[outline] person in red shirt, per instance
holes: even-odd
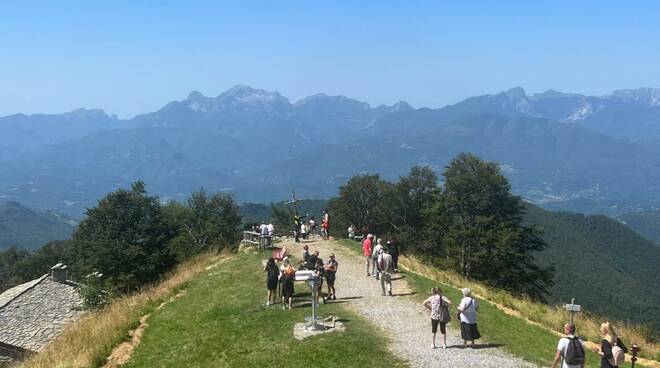
[[[370,271],[370,261],[372,257],[372,249],[373,238],[374,238],[373,234],[368,234],[366,238],[364,240],[362,244],[362,247],[363,253],[365,257],[366,268],[366,272],[367,276],[370,276],[369,269]]]

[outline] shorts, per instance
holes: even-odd
[[[432,332],[433,334],[437,333],[438,325],[440,325],[440,328],[441,334],[446,334],[446,322],[442,322],[439,320],[431,319],[432,325]]]
[[[335,277],[334,273],[333,275],[328,274],[327,276],[326,274],[326,280],[328,285],[332,287],[335,283]]]

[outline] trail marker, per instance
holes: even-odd
[[[574,319],[574,315],[577,313],[581,312],[581,305],[575,304],[575,300],[573,297],[570,304],[564,304],[563,308],[570,313],[570,323],[572,324]]]

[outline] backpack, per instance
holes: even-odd
[[[581,365],[585,363],[585,353],[584,348],[578,337],[566,337],[569,341],[569,342],[564,353],[564,359],[567,364],[572,365]]]
[[[618,366],[624,363],[625,361],[625,354],[622,348],[618,346],[619,345],[615,342],[614,346],[612,346],[612,358],[608,359],[609,363],[613,366]]]

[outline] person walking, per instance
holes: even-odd
[[[447,347],[446,338],[446,325],[451,319],[449,311],[449,306],[451,305],[451,301],[443,295],[440,287],[433,287],[431,296],[425,300],[422,305],[431,310],[432,341],[432,349],[436,349],[436,335],[438,327],[440,327],[442,346],[443,350]]]
[[[625,354],[629,350],[618,337],[613,327],[609,322],[601,323],[600,332],[603,338],[598,352],[601,357],[601,368],[618,368],[625,360]]]
[[[398,240],[395,238],[387,242],[387,246],[389,250],[390,255],[392,256],[394,272],[398,274],[398,260],[400,252],[399,247]]]
[[[381,253],[378,258],[378,268],[380,275],[380,280],[382,292],[382,295],[385,296],[387,291],[388,296],[393,296],[392,292],[392,288],[391,277],[393,273],[393,269],[392,258],[387,252],[387,248],[381,248],[380,253]]]
[[[370,262],[372,259],[373,250],[372,249],[373,234],[368,234],[364,240],[362,244],[363,255],[365,256],[366,271],[366,275],[370,277]]]
[[[382,243],[382,239],[378,238],[380,239],[377,239],[377,243],[373,250],[372,255],[372,276],[376,278],[377,280],[379,279],[378,270],[377,263],[378,265],[378,258],[380,255],[383,248]]]
[[[279,280],[280,272],[277,266],[273,257],[269,257],[265,267],[264,268],[264,272],[266,272],[267,298],[266,306],[275,304],[275,296]]]
[[[325,267],[325,275],[327,283],[328,289],[328,299],[336,300],[336,294],[335,283],[336,273],[338,269],[338,263],[335,258],[335,254],[330,254],[329,259]]]
[[[575,336],[575,326],[571,323],[566,323],[564,326],[564,334],[566,335],[559,340],[555,356],[551,368],[556,368],[557,364],[561,362],[560,368],[583,368],[585,363],[585,351],[584,342],[579,337]]]
[[[295,270],[288,260],[285,261],[284,271],[283,269],[281,277],[282,287],[282,308],[284,311],[287,307],[290,311],[292,308],[292,297],[294,293]]]
[[[481,336],[477,327],[477,317],[478,305],[476,300],[471,295],[471,289],[465,287],[462,291],[463,297],[458,307],[459,314],[461,325],[461,335],[464,342],[464,347],[467,347],[467,342],[471,340],[471,346],[475,347],[475,340],[479,339]]]

